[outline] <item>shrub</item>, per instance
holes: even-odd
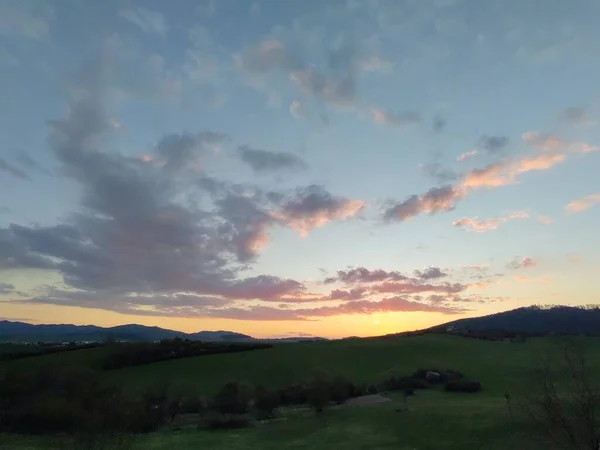
[[[438,373],[440,375],[439,380],[431,382],[438,383],[445,383],[449,381],[463,378],[463,374],[461,372],[451,369],[443,370],[432,368],[428,368],[426,369],[420,368],[410,377],[417,380],[422,380],[427,381],[427,373],[430,372]]]
[[[224,429],[236,429],[248,427],[251,423],[247,416],[236,414],[227,414],[213,412],[204,417],[200,425],[200,427],[211,430]]]
[[[473,380],[461,379],[455,379],[457,380],[452,380],[445,383],[445,390],[452,392],[465,392],[470,393],[477,392],[481,391],[482,387],[481,383],[477,381]]]
[[[378,387],[375,385],[369,385],[367,388],[366,393],[372,395],[377,394],[379,391]]]
[[[255,398],[254,405],[260,416],[266,418],[271,418],[275,410],[281,403],[281,398],[279,392],[275,390],[270,390],[262,386],[258,386],[255,392]]]
[[[322,412],[328,404],[331,398],[331,382],[327,373],[320,370],[313,372],[312,376],[306,384],[306,388],[307,400],[311,407],[318,413]]]
[[[283,389],[280,389],[279,392],[281,403],[285,405],[292,405],[307,404],[307,391],[306,386],[298,384],[294,384]]]
[[[355,396],[355,388],[354,384],[344,377],[340,376],[336,376],[330,383],[330,394],[331,400],[339,404],[343,403],[349,398]]]
[[[243,414],[247,412],[248,405],[252,397],[252,386],[244,382],[230,381],[225,384],[214,398],[211,406],[218,412],[225,414]]]
[[[184,397],[180,400],[178,408],[178,413],[183,414],[190,414],[199,413],[203,412],[206,408],[205,402],[202,398],[193,396],[191,397]]]

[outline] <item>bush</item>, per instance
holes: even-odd
[[[477,381],[473,380],[461,379],[455,379],[457,380],[452,380],[445,383],[445,390],[451,392],[465,392],[470,393],[477,392],[481,391],[482,387],[481,383]]]
[[[199,426],[210,430],[227,429],[236,429],[248,427],[252,424],[251,423],[247,416],[236,414],[225,414],[214,412],[212,412],[205,417]]]
[[[331,382],[327,373],[319,370],[314,372],[312,376],[306,384],[306,388],[307,400],[310,406],[318,413],[322,412],[329,403],[331,396]]]
[[[440,376],[439,380],[434,383],[445,383],[449,381],[463,378],[463,374],[458,371],[449,369],[443,370],[433,368],[429,368],[425,369],[421,368],[414,373],[411,378],[419,380],[427,381],[427,373],[430,372],[438,373]]]
[[[270,390],[260,385],[255,392],[255,398],[254,405],[260,416],[266,418],[271,418],[273,415],[276,408],[281,404],[281,400],[279,392],[275,390]]]
[[[282,404],[287,405],[299,405],[307,403],[307,390],[305,385],[295,384],[279,390],[280,399]]]
[[[331,400],[337,403],[337,404],[341,404],[347,400],[348,398],[360,395],[361,394],[355,395],[355,388],[354,384],[347,379],[341,376],[337,376],[330,382],[330,394]]]
[[[197,397],[183,397],[180,401],[178,409],[178,413],[183,414],[190,414],[201,413],[206,409],[206,405],[204,399]]]
[[[253,394],[251,385],[244,382],[230,381],[225,384],[213,400],[212,405],[213,409],[222,414],[243,414],[247,412],[248,405],[251,399]]]

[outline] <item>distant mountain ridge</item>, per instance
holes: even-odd
[[[429,331],[441,331],[451,328],[455,330],[488,331],[500,330],[505,331],[538,334],[560,333],[569,334],[600,334],[600,307],[594,305],[585,307],[557,306],[551,306],[541,307],[537,306],[525,307],[480,317],[461,319],[430,328]]]
[[[73,325],[69,324],[43,325],[35,325],[22,322],[0,321],[0,342],[75,341],[99,341],[107,339],[134,341],[151,341],[178,337],[186,339],[219,342],[240,342],[256,340],[251,336],[229,331],[202,331],[195,333],[186,333],[178,331],[154,327],[133,324],[123,325],[107,328],[91,325]]]
[[[249,342],[253,341],[270,342],[296,342],[312,340],[325,340],[325,338],[313,337],[291,337],[276,339],[262,339],[236,332],[220,330],[216,331],[202,331],[194,333],[188,333],[152,326],[146,326],[134,324],[123,325],[106,328],[93,325],[49,324],[41,324],[37,325],[20,322],[2,320],[0,324],[0,342],[46,342],[99,341],[110,339],[129,341],[152,341],[179,337],[183,339],[198,340],[208,342]]]

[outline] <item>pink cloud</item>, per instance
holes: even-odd
[[[440,292],[449,294],[461,292],[467,288],[467,286],[459,283],[449,284],[451,283],[445,283],[438,285],[416,283],[412,281],[406,282],[386,282],[372,287],[374,292],[383,293],[412,294],[427,292]]]
[[[458,162],[461,162],[473,157],[477,155],[478,153],[478,151],[477,150],[473,150],[468,152],[463,153],[456,158],[457,163]]]
[[[550,224],[556,221],[555,220],[555,219],[549,216],[543,215],[539,215],[537,218],[537,220],[541,223],[546,224]]]
[[[465,217],[453,222],[454,226],[477,232],[483,232],[497,229],[502,224],[510,220],[521,219],[525,219],[530,217],[528,212],[524,211],[518,211],[507,215],[509,216],[486,219],[481,220],[475,217]]]
[[[401,221],[410,219],[422,213],[432,214],[443,211],[449,211],[453,209],[458,201],[464,198],[466,194],[464,190],[449,185],[443,187],[430,189],[428,192],[420,196],[414,195],[402,202],[391,205],[384,213],[384,220],[388,221],[397,220]]]
[[[569,141],[557,135],[549,134],[545,134],[535,131],[530,131],[523,134],[523,140],[532,148],[546,152],[558,152],[560,151],[574,153],[587,153],[599,150],[599,147],[580,141]]]
[[[590,194],[579,199],[574,200],[567,204],[565,208],[568,213],[577,213],[582,212],[590,208],[596,204],[600,202],[600,193],[596,193],[594,194]]]
[[[542,154],[523,158],[516,160],[491,164],[482,169],[475,169],[467,174],[461,185],[465,188],[477,189],[480,188],[494,188],[514,183],[519,175],[532,171],[540,171],[549,169],[562,162],[567,158],[564,154]]]
[[[524,257],[522,258],[517,258],[512,261],[508,263],[507,267],[513,269],[523,269],[536,267],[537,263],[533,258],[529,257]]]

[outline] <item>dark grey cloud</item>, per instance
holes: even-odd
[[[31,180],[28,174],[16,166],[10,163],[1,157],[0,158],[0,173],[2,171],[11,175],[14,177],[24,180]]]
[[[430,266],[423,270],[415,270],[414,273],[417,278],[424,280],[437,279],[445,277],[449,275],[448,273],[443,271],[438,267],[434,266]]]
[[[199,170],[203,167],[204,158],[217,146],[228,141],[229,137],[225,134],[213,132],[191,133],[186,132],[177,134],[170,134],[162,138],[158,143],[156,147],[156,152],[166,170],[177,171],[186,169]]]
[[[423,164],[421,167],[425,174],[430,177],[441,183],[445,183],[457,180],[459,176],[455,171],[439,162],[430,162],[432,163]]]
[[[447,119],[438,115],[437,115],[433,118],[432,125],[432,130],[437,133],[439,133],[443,131],[447,124]]]
[[[1,283],[0,281],[0,295],[3,294],[7,294],[12,292],[15,290],[15,286],[11,284],[7,283]]]
[[[256,173],[267,173],[285,170],[301,170],[307,167],[305,162],[299,157],[291,153],[270,151],[251,148],[247,146],[241,146],[239,151],[242,161],[249,165]]]
[[[282,223],[301,232],[305,236],[311,229],[320,227],[329,222],[336,220],[344,220],[356,216],[363,210],[365,206],[364,202],[357,200],[353,200],[342,197],[334,196],[321,186],[315,185],[310,186],[297,190],[294,196],[284,202],[279,210],[273,213],[272,216]]]
[[[502,153],[507,147],[509,142],[509,138],[505,136],[492,136],[482,135],[479,141],[479,146],[490,154],[494,155]]]
[[[348,106],[354,104],[356,97],[356,79],[361,53],[355,40],[350,36],[345,36],[325,51],[326,65],[319,67],[311,64],[303,50],[304,44],[300,36],[294,38],[291,33],[287,38],[277,37],[269,37],[264,39],[256,45],[248,47],[235,57],[243,70],[249,73],[259,73],[278,72],[290,79],[298,89],[305,92],[334,106]]]
[[[588,111],[586,107],[578,106],[573,106],[565,109],[560,115],[560,119],[563,121],[574,124],[579,125],[585,124],[589,122]]]
[[[433,214],[454,209],[456,203],[464,197],[465,193],[461,189],[448,185],[441,187],[431,189],[423,195],[414,195],[401,202],[392,203],[383,211],[383,219],[388,222],[393,221],[402,221],[410,219],[422,213]]]
[[[52,173],[40,165],[38,161],[37,161],[26,152],[21,150],[18,155],[16,161],[23,167],[31,171],[37,171],[49,175]]]
[[[335,277],[330,277],[325,280],[326,285],[337,281],[350,284],[361,283],[361,284],[388,281],[403,281],[409,278],[396,271],[387,271],[380,269],[369,270],[369,269],[362,267],[358,267],[340,271],[338,271]]]

